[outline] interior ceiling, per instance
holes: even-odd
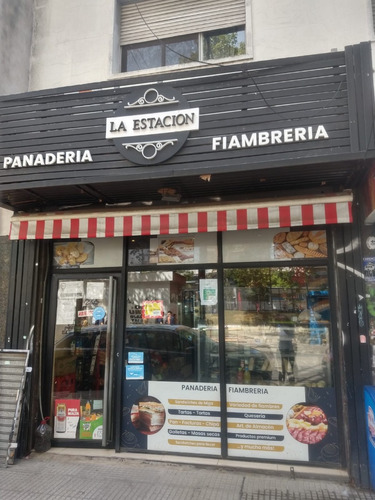
[[[304,193],[322,194],[356,188],[364,179],[365,167],[363,163],[341,162],[337,164],[311,165],[279,169],[269,169],[202,176],[178,177],[158,179],[144,179],[133,181],[113,182],[85,185],[68,185],[36,188],[26,190],[4,191],[0,192],[0,202],[3,207],[12,209],[16,212],[53,211],[81,207],[114,205],[119,204],[164,206],[169,204],[202,203],[219,203],[225,201],[302,195]],[[163,188],[168,188],[176,193],[181,198],[163,200]]]

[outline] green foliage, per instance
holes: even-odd
[[[205,57],[207,58],[216,59],[235,56],[245,54],[245,42],[238,43],[238,32],[232,32],[232,33],[213,35],[208,37],[206,41],[205,48]]]

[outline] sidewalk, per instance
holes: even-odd
[[[375,500],[375,492],[354,489],[348,483],[348,478],[344,472],[296,466],[292,471],[287,466],[239,462],[193,457],[184,457],[122,453],[116,453],[112,450],[91,450],[54,448],[43,454],[32,453],[29,458],[19,460],[13,465],[0,470],[0,498],[7,500],[77,500],[115,500],[129,498],[140,500],[329,500]]]

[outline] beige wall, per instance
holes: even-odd
[[[0,95],[20,93],[28,90],[30,54],[33,24],[33,6],[34,0],[0,0]]]
[[[254,56],[255,60],[263,60],[327,52],[334,50],[342,51],[346,46],[374,39],[374,30],[372,24],[371,0],[364,0],[252,0],[252,16]]]
[[[118,4],[116,0],[35,0],[30,86],[31,90],[59,87],[109,79],[116,75],[119,67],[118,17]],[[246,0],[249,11],[252,53],[255,61],[265,60],[342,50],[348,45],[375,39],[372,22],[371,0]]]
[[[54,88],[74,84],[105,80],[112,74],[113,34],[115,18],[114,13],[116,5],[116,0],[35,0],[34,27],[30,80],[30,89]]]

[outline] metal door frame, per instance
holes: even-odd
[[[44,416],[52,416],[52,396],[53,382],[52,378],[53,368],[54,342],[54,336],[57,308],[57,294],[59,281],[64,280],[68,280],[109,279],[112,277],[114,295],[113,299],[115,311],[112,316],[111,341],[112,342],[111,357],[107,358],[109,354],[107,350],[105,358],[112,364],[106,372],[107,383],[109,388],[111,387],[110,380],[113,379],[113,384],[107,401],[112,407],[112,414],[106,428],[107,432],[103,432],[103,437],[102,442],[68,440],[60,441],[52,438],[52,442],[54,446],[64,446],[73,447],[75,446],[93,448],[104,447],[113,447],[116,439],[117,430],[116,419],[116,414],[118,410],[116,401],[113,397],[114,393],[118,391],[118,382],[116,374],[118,356],[114,353],[119,350],[116,346],[119,332],[123,322],[120,304],[122,293],[122,275],[121,270],[115,270],[111,269],[105,270],[101,269],[97,271],[92,269],[84,270],[80,269],[66,272],[56,272],[51,275],[46,295],[48,299],[46,310],[46,328],[44,336],[44,340],[41,351],[42,353],[41,379],[43,382],[41,389],[41,403]]]

